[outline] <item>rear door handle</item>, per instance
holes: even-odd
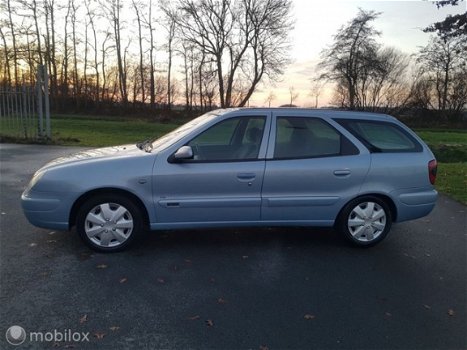
[[[237,175],[237,179],[240,181],[245,182],[252,181],[256,178],[256,174],[254,173],[240,173],[238,174]]]
[[[345,169],[341,170],[335,170],[334,173],[335,176],[346,176],[351,174],[351,171],[348,169]]]

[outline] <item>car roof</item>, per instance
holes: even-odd
[[[283,107],[271,108],[242,107],[240,108],[229,108],[221,110],[221,114],[237,111],[250,110],[260,112],[262,111],[267,112],[278,112],[286,114],[287,113],[294,115],[306,113],[307,115],[312,116],[334,118],[356,119],[377,120],[394,120],[395,118],[389,115],[385,114],[369,112],[355,111],[344,110],[326,109],[298,108]]]

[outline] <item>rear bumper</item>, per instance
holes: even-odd
[[[438,195],[438,193],[435,189],[432,188],[428,189],[420,189],[402,190],[392,193],[392,197],[395,199],[395,203],[397,210],[397,222],[399,222],[421,218],[429,214],[435,206]]]
[[[21,203],[24,214],[30,223],[35,226],[43,228],[61,230],[69,230],[69,219],[70,207],[68,197],[60,198],[63,195],[56,193],[48,193],[41,192],[25,191],[21,197]]]

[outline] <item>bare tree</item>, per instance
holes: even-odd
[[[467,51],[466,36],[432,36],[428,45],[422,48],[418,55],[417,60],[434,85],[435,91],[435,95],[437,99],[437,108],[441,110],[445,110],[449,108],[450,98],[455,95],[454,86],[454,76],[461,76],[467,63]]]
[[[101,58],[102,76],[103,81],[102,83],[102,87],[101,91],[102,91],[101,99],[103,100],[107,98],[108,98],[109,94],[108,93],[107,81],[109,80],[108,77],[106,70],[106,58],[109,51],[113,48],[107,45],[107,41],[111,38],[111,34],[110,32],[106,32],[105,34],[105,38],[102,42],[101,48],[101,52],[102,60]]]
[[[11,0],[7,0],[7,7],[9,22],[9,26],[12,39],[13,59],[15,84],[19,84],[18,75],[18,65],[17,54],[16,35],[13,20],[12,18],[13,10],[11,6]],[[11,78],[10,76],[10,80],[11,82]],[[6,43],[5,46],[6,48]]]
[[[143,20],[145,24],[149,30],[149,75],[150,81],[149,85],[150,105],[153,108],[156,102],[155,81],[155,37],[154,33],[155,31],[155,27],[153,23],[153,15],[152,11],[153,9],[153,5],[152,0],[149,0],[148,9],[148,16],[146,17],[142,16]]]
[[[410,64],[409,57],[393,48],[382,48],[377,51],[376,56],[371,65],[363,71],[357,89],[359,105],[362,109],[379,110],[393,108],[404,105],[408,98],[408,84],[406,78],[407,71]]]
[[[57,69],[56,50],[56,39],[55,34],[56,30],[55,25],[55,0],[44,0],[44,4],[45,26],[46,30],[45,43],[45,50],[46,63],[48,67],[49,74],[50,80],[50,91],[52,98],[56,98],[58,87]]]
[[[319,97],[326,82],[318,78],[311,79],[311,86],[309,94],[309,96],[313,98],[314,100],[314,108],[318,108],[319,102]]]
[[[67,7],[66,6],[67,11],[64,20],[64,27],[63,50],[63,61],[61,69],[61,91],[62,97],[68,96],[68,74],[69,58],[68,35],[68,20],[70,17],[72,9],[72,0],[68,0]]]
[[[167,37],[167,40],[165,46],[167,50],[168,57],[167,70],[167,108],[170,109],[173,102],[172,89],[172,69],[173,61],[174,47],[176,44],[176,39],[177,21],[179,14],[176,8],[172,7],[168,1],[161,3],[161,9],[164,15],[162,21],[162,25],[165,29]]]
[[[355,109],[359,106],[358,95],[358,87],[362,75],[368,75],[366,71],[374,64],[379,47],[374,38],[380,34],[369,24],[380,15],[373,11],[365,11],[360,9],[359,13],[347,25],[340,28],[338,32],[334,37],[334,41],[330,47],[321,52],[322,59],[319,66],[325,70],[322,78],[342,85],[343,89],[347,90],[349,109]]]
[[[290,106],[294,106],[295,101],[297,100],[299,96],[299,92],[297,92],[294,86],[290,86],[289,89],[289,94],[290,100],[289,104]]]
[[[31,16],[34,22],[36,42],[38,60],[40,65],[44,64],[43,55],[41,41],[41,32],[39,27],[40,17],[40,12],[37,4],[37,0],[31,0],[29,1],[25,0],[21,0],[20,3],[24,8],[31,11],[30,18]]]
[[[194,76],[195,74],[193,70],[194,68],[194,60],[195,58],[194,47],[191,43],[187,41],[183,41],[181,44],[181,48],[178,52],[183,60],[184,86],[185,84],[185,106],[187,110],[192,110],[193,106],[193,98]]]
[[[141,86],[140,86],[142,98],[141,97],[143,104],[145,101],[145,88],[144,79],[145,81],[143,57],[144,56],[143,45],[142,22],[141,11],[144,11],[143,3],[132,0],[132,4],[135,11],[138,27],[138,33],[139,55],[139,68],[140,82]]]
[[[211,61],[209,64],[205,64],[202,73],[202,88],[203,92],[202,96],[204,101],[203,102],[204,108],[210,110],[214,107],[215,101],[218,96],[218,88],[216,76],[216,70],[213,66]]]
[[[78,8],[75,3],[75,0],[71,0],[71,16],[72,36],[73,58],[73,90],[74,96],[77,100],[80,90],[78,72],[78,60],[77,45],[78,45],[77,41],[78,39],[76,26],[77,22],[77,12]]]
[[[215,62],[217,72],[220,102],[222,107],[228,107],[233,105],[233,97],[234,91],[237,99],[240,90],[245,92],[237,103],[241,106],[245,105],[261,80],[266,75],[273,79],[282,73],[287,57],[287,41],[288,33],[291,28],[290,14],[291,0],[243,0],[234,4],[232,0],[179,0],[179,8],[181,15],[177,17],[177,23],[185,40],[189,41],[209,58]],[[237,89],[242,84],[242,89]]]
[[[122,45],[121,34],[121,25],[120,16],[121,10],[123,6],[120,0],[100,1],[100,3],[105,12],[105,14],[109,21],[112,27],[113,31],[113,37],[115,44],[115,52],[117,57],[118,77],[120,95],[123,103],[127,104],[128,100],[127,87],[127,81],[124,66]]]
[[[86,0],[85,3],[86,10],[86,14],[88,19],[88,23],[90,24],[93,37],[93,46],[92,44],[94,55],[94,70],[96,79],[95,82],[95,90],[94,97],[96,104],[99,104],[100,94],[100,78],[99,69],[98,52],[99,54],[98,47],[98,43],[96,26],[95,21],[96,14],[91,7],[91,0]]]
[[[272,102],[277,98],[277,97],[273,91],[271,90],[268,95],[265,101],[268,105],[268,107],[271,107]]]
[[[11,86],[11,78],[10,63],[10,59],[9,61],[10,54],[6,40],[6,38],[1,26],[0,24],[0,35],[2,39],[3,45],[4,62],[2,70],[3,70],[3,68],[6,73],[6,77],[8,86]],[[4,78],[3,73],[2,76]]]

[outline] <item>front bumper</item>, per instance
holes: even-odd
[[[69,218],[72,202],[71,197],[60,193],[25,191],[21,197],[21,203],[25,216],[32,225],[43,228],[61,230],[69,230]]]

